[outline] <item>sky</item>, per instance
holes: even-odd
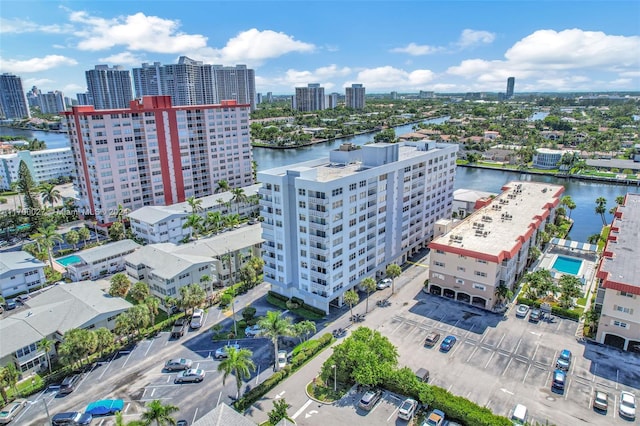
[[[640,1],[540,0],[483,1],[431,0],[395,1],[314,1],[98,0],[87,1],[25,0],[0,0],[0,72],[21,76],[25,91],[35,85],[44,92],[58,90],[71,98],[86,91],[85,71],[99,64],[120,65],[128,69],[141,66],[142,62],[172,64],[184,55],[207,64],[237,65],[242,63],[255,70],[257,93],[294,94],[295,88],[319,82],[327,93],[340,92],[355,82],[364,85],[367,93],[434,91],[438,93],[505,92],[507,77],[515,76],[515,92],[603,92],[640,91]]]

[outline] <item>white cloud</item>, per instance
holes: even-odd
[[[144,60],[142,57],[135,55],[131,52],[126,51],[98,59],[102,63],[107,63],[119,65],[126,65],[126,64],[139,66]]]
[[[51,86],[54,82],[53,80],[45,78],[25,78],[23,82],[23,87],[25,90],[29,89],[33,86],[37,86],[38,88],[42,89],[43,86]]]
[[[408,46],[402,47],[394,48],[389,51],[395,53],[405,53],[414,56],[420,56],[434,53],[442,50],[443,48],[426,45],[419,45],[413,42],[406,45]]]
[[[458,41],[458,45],[464,48],[467,47],[480,44],[488,44],[492,43],[495,39],[495,34],[487,31],[479,31],[468,29],[464,29]]]
[[[28,20],[20,19],[10,19],[0,18],[0,34],[8,34],[12,33],[16,34],[29,33],[44,33],[59,34],[70,33],[72,30],[72,26],[68,25],[42,25]]]
[[[179,31],[180,21],[165,19],[154,16],[148,16],[142,13],[109,19],[94,17],[83,11],[70,12],[70,20],[83,28],[75,33],[81,39],[76,46],[81,50],[95,51],[108,49],[118,46],[123,46],[130,50],[139,50],[158,53],[180,53],[190,50],[205,47],[207,40],[206,36],[195,34],[187,34]]]
[[[314,70],[301,70],[289,69],[282,75],[270,78],[268,77],[256,76],[256,86],[261,87],[276,87],[291,93],[295,87],[301,87],[311,83],[319,83],[324,87],[326,92],[336,87],[335,83],[330,80],[348,76],[354,71],[350,68],[346,67],[341,68],[334,64],[326,66],[318,68]]]
[[[407,71],[389,66],[360,70],[355,80],[361,83],[369,90],[393,90],[424,89],[426,85],[434,80],[435,74],[429,70],[421,70]]]
[[[0,59],[0,67],[3,72],[22,73],[30,73],[44,71],[63,66],[71,66],[76,65],[79,63],[74,59],[59,55],[48,55],[42,58],[33,58],[25,60],[5,59]]]

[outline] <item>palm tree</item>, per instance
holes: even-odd
[[[84,226],[77,231],[78,233],[79,238],[83,240],[84,244],[86,245],[90,237],[90,233],[89,229],[85,226]]]
[[[55,186],[51,184],[44,184],[40,186],[40,195],[41,193],[43,203],[47,203],[51,204],[52,209],[54,206],[55,202],[60,201],[62,197],[59,190],[55,188]]]
[[[128,208],[124,208],[121,204],[118,204],[118,209],[115,216],[117,222],[123,223],[124,218],[129,211],[129,209]]]
[[[38,228],[36,233],[31,236],[38,244],[39,248],[43,248],[47,250],[49,261],[50,267],[54,270],[53,263],[53,258],[52,249],[56,242],[61,242],[64,240],[62,238],[56,231],[55,225],[50,225],[46,227],[42,227]]]
[[[256,367],[251,358],[253,354],[249,349],[244,348],[236,350],[234,347],[228,347],[227,358],[220,362],[218,369],[219,372],[223,372],[223,385],[224,385],[227,377],[231,374],[233,374],[236,380],[237,390],[236,400],[240,398],[240,393],[242,384],[242,380],[250,377],[251,371],[255,371]]]
[[[149,296],[144,299],[143,303],[148,307],[150,314],[150,321],[151,325],[155,325],[155,318],[158,313],[159,305],[160,305],[160,301],[157,297],[153,296]]]
[[[70,230],[65,234],[64,238],[67,243],[73,245],[74,249],[75,250],[76,250],[76,246],[79,241],[80,237],[78,232],[74,230]]]
[[[368,313],[368,302],[370,293],[376,290],[376,282],[373,278],[369,277],[362,279],[361,286],[361,288],[365,290],[367,294],[366,301],[366,311],[364,312]]]
[[[303,338],[308,339],[309,334],[315,333],[317,329],[316,324],[312,321],[308,320],[304,320],[299,322],[294,325],[295,334],[300,337],[301,342]]]
[[[176,420],[170,415],[173,413],[179,411],[179,407],[168,404],[164,404],[159,400],[153,400],[146,405],[146,411],[142,414],[141,418],[145,425],[150,425],[155,422],[156,426],[171,425],[176,425]]]
[[[227,181],[225,180],[221,180],[216,184],[218,185],[216,189],[215,188],[215,193],[221,192],[225,192],[229,191],[230,187]]]
[[[51,363],[50,360],[50,353],[53,347],[53,342],[45,337],[43,339],[39,341],[37,346],[38,350],[45,352],[49,373],[51,373],[52,369]]]
[[[606,210],[606,199],[603,197],[598,197],[595,202],[596,202],[595,213],[600,215],[604,226],[608,225],[607,224],[605,216]]]
[[[386,274],[392,281],[392,294],[394,294],[395,290],[395,278],[399,277],[401,275],[402,271],[402,270],[399,265],[395,264],[391,264],[387,266],[386,270]]]
[[[193,237],[196,241],[198,238],[198,232],[200,228],[201,224],[203,220],[201,216],[197,214],[193,213],[186,217],[188,218],[183,225],[183,229],[191,228],[191,233],[190,238]]]
[[[232,196],[233,194],[231,201],[237,205],[237,210],[238,216],[240,213],[240,204],[248,202],[248,198],[244,191],[244,189],[240,188],[235,188],[231,190]]]
[[[203,211],[202,203],[203,199],[197,199],[193,196],[189,197],[186,200],[191,209],[192,214],[196,214]]]
[[[277,360],[278,350],[278,340],[280,336],[289,336],[293,335],[294,331],[291,323],[291,319],[287,317],[283,317],[280,312],[274,311],[268,311],[264,317],[257,322],[262,331],[262,335],[271,339],[274,346],[274,368],[277,372],[278,366]]]
[[[210,232],[217,233],[220,229],[222,221],[222,215],[218,210],[213,212],[207,212],[206,217],[204,221],[206,229]]]
[[[569,211],[569,216],[567,217],[571,218],[571,213],[576,207],[576,205],[571,196],[566,196],[562,197],[561,202],[561,204],[565,206]]]
[[[497,286],[494,293],[497,299],[498,304],[499,303],[511,298],[513,296],[513,292],[505,285],[501,284],[502,285]]]
[[[359,296],[357,292],[353,289],[346,291],[343,296],[343,301],[348,304],[350,308],[351,315],[353,318],[353,310],[352,312],[353,307],[359,300]]]
[[[146,426],[145,422],[141,420],[136,420],[130,421],[125,423],[124,421],[122,412],[118,411],[115,416],[115,426]]]

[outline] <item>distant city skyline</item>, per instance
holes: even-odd
[[[507,77],[516,77],[516,94],[530,92],[619,92],[640,90],[640,2],[634,1],[536,1],[348,1],[222,2],[182,1],[98,2],[94,1],[4,0],[0,21],[0,73],[12,73],[21,77],[25,91],[35,85],[44,92],[59,90],[69,97],[87,91],[85,73],[98,65],[121,66],[130,71],[146,62],[176,63],[183,54],[197,61],[233,67],[241,63],[255,70],[256,92],[293,96],[296,87],[318,82],[329,93],[345,93],[345,88],[357,83],[366,87],[367,94],[430,91],[441,93],[485,92],[504,93]],[[211,21],[211,13],[220,18]]]

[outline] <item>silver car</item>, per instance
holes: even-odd
[[[233,344],[229,344],[223,347],[217,349],[214,354],[215,359],[220,359],[227,358],[228,356],[229,348],[234,348],[236,351],[240,349],[239,344],[235,343]]]
[[[164,368],[169,371],[184,370],[191,369],[193,362],[191,359],[177,358],[179,359],[171,359],[166,362]]]
[[[17,399],[4,407],[0,412],[0,424],[6,424],[11,422],[24,408],[27,404],[27,401],[24,399]]]
[[[205,372],[200,369],[190,369],[179,372],[175,380],[175,383],[194,382],[202,382],[205,376]]]
[[[192,316],[190,324],[191,329],[197,329],[201,327],[203,323],[204,311],[201,309],[195,309]]]

